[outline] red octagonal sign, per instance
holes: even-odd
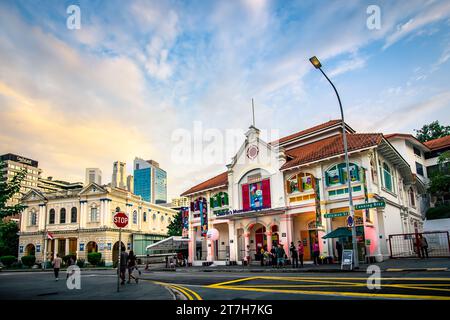
[[[128,218],[126,214],[122,212],[119,212],[115,214],[113,220],[114,224],[119,228],[124,228],[128,223]]]

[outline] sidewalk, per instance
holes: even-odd
[[[293,268],[290,266],[286,266],[282,268],[273,268],[270,266],[262,267],[258,265],[244,266],[239,265],[231,266],[213,266],[201,267],[178,267],[175,269],[169,269],[162,267],[151,268],[150,271],[165,271],[188,272],[263,272],[286,273],[291,272],[296,273],[311,272],[326,273],[349,272],[362,272],[366,273],[368,265],[376,265],[380,267],[381,271],[388,272],[425,271],[450,271],[450,258],[420,259],[413,258],[415,259],[390,259],[380,263],[368,264],[360,264],[359,269],[351,270],[341,270],[340,264],[327,264],[315,266],[311,263],[305,264],[303,268]]]

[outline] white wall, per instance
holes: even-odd
[[[423,230],[426,231],[450,231],[450,218],[446,218],[448,219],[442,219],[426,220],[424,221]]]

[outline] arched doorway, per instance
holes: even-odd
[[[119,241],[118,241],[114,244],[112,254],[112,259],[113,263],[116,263],[118,261],[119,253]],[[121,242],[121,251],[126,251],[126,248],[123,242]]]
[[[275,246],[279,244],[279,229],[277,225],[272,225],[271,227],[272,237],[271,239],[272,243],[272,247]]]
[[[87,249],[86,248],[87,253],[96,252],[98,252],[98,247],[96,242],[92,241],[88,242],[88,243],[86,247]]]
[[[33,255],[34,257],[35,253],[35,246],[32,244],[28,244],[25,248],[25,255],[28,256]]]
[[[265,235],[266,230],[265,226],[259,223],[257,223],[249,227],[250,235],[250,240],[249,247],[250,245],[250,250],[249,254],[253,261],[254,260],[259,261],[261,248],[267,248],[267,242],[266,233]]]

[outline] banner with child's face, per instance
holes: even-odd
[[[254,183],[250,184],[249,188],[250,194],[250,207],[253,209],[257,209],[263,207],[263,203],[262,182],[256,182],[258,183]]]

